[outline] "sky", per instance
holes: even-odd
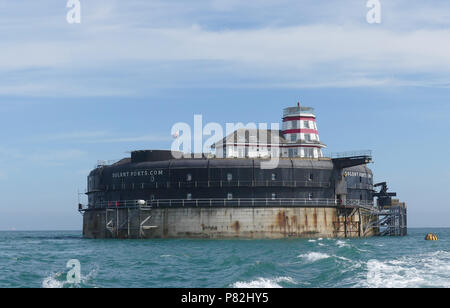
[[[177,122],[193,123],[194,114],[202,114],[204,123],[251,122],[281,122],[282,108],[296,105],[297,101],[315,108],[320,136],[330,152],[372,149],[374,163],[369,166],[374,172],[375,181],[387,181],[389,188],[408,204],[409,227],[450,227],[449,163],[450,151],[450,1],[381,1],[381,24],[368,24],[366,0],[246,0],[194,0],[190,1],[166,0],[81,0],[81,23],[68,24],[66,17],[69,10],[66,0],[16,1],[0,1],[0,230],[81,230],[83,217],[77,212],[78,197],[85,203],[86,176],[99,160],[113,160],[128,156],[130,151],[138,149],[169,149],[172,143],[171,128]]]

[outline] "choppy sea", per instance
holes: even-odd
[[[182,239],[162,240],[98,240],[82,239],[80,231],[0,232],[0,287],[25,287],[52,288],[75,287],[90,288],[121,287],[194,287],[202,288],[231,287],[243,288],[250,287],[261,288],[344,287],[450,287],[450,229],[410,229],[407,237],[378,237],[359,239],[297,239],[275,240],[191,240]],[[79,260],[81,277],[79,283],[67,282],[67,274],[70,270],[66,263],[73,259]],[[424,241],[427,232],[435,232],[439,237],[439,241]]]

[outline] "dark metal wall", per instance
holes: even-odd
[[[372,171],[364,165],[344,169],[337,172],[331,160],[295,160],[282,159],[277,169],[261,169],[261,160],[245,159],[181,159],[179,160],[151,161],[135,163],[127,161],[113,165],[101,167],[92,171],[88,178],[88,188],[89,204],[93,205],[99,201],[105,201],[165,199],[186,199],[189,193],[193,199],[226,199],[231,193],[233,198],[299,198],[335,198],[335,189],[336,173],[346,178],[348,192],[347,199],[373,200],[372,193]]]

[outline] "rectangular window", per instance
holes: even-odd
[[[297,140],[297,135],[295,134],[291,134],[290,138],[291,136],[291,142],[296,142]]]
[[[232,193],[228,193],[227,195],[227,199],[230,200],[234,199],[233,198],[233,194]]]
[[[186,199],[188,200],[192,200],[192,194],[190,193],[188,193]]]
[[[275,173],[272,173],[272,181],[275,181],[277,177]]]
[[[193,181],[192,180],[192,174],[187,174],[186,178],[187,182]]]
[[[227,174],[227,179],[228,181],[232,181],[233,177],[234,176],[230,173]]]
[[[276,198],[276,194],[274,193],[272,193],[272,200],[275,200]]]
[[[304,121],[304,125],[306,129],[309,129],[310,128],[309,121]]]

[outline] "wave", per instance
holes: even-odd
[[[367,262],[367,271],[366,280],[361,283],[361,286],[376,288],[387,288],[441,287],[450,288],[450,253],[445,251],[438,251],[431,253],[409,257],[404,257],[397,259],[383,261],[372,259]]]
[[[94,269],[85,276],[81,276],[81,282],[79,283],[71,283],[67,282],[67,273],[65,272],[59,272],[51,274],[47,277],[43,279],[42,284],[42,288],[71,288],[84,287],[82,286],[92,287],[92,285],[88,285],[89,281],[93,279],[96,275],[97,273],[97,269]]]
[[[270,279],[268,278],[262,278],[260,277],[255,280],[247,282],[237,282],[233,283],[232,287],[235,288],[281,288],[283,287],[279,284],[283,282],[285,283],[294,284],[295,284],[295,281],[290,277],[278,277]]]
[[[339,248],[348,247],[349,247],[349,244],[345,241],[341,240],[337,240],[336,243],[336,244]]]
[[[63,288],[65,283],[66,282],[60,279],[64,279],[66,273],[62,272],[59,272],[55,274],[52,274],[44,279],[42,283],[42,288]]]
[[[300,255],[297,257],[303,258],[310,262],[314,262],[320,260],[330,258],[330,255],[323,253],[315,252],[311,252],[309,253]]]

